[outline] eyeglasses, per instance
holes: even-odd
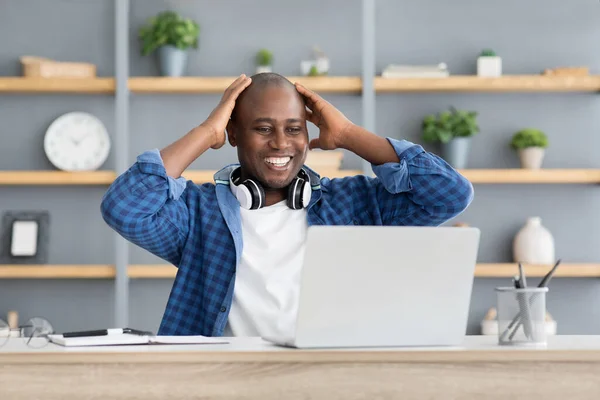
[[[17,328],[12,328],[4,321],[0,319],[0,347],[7,343],[11,337],[20,337],[27,346],[34,348],[41,348],[45,346],[49,343],[49,335],[53,334],[54,330],[50,322],[44,318],[40,317],[35,317],[28,320],[24,325],[21,325]]]

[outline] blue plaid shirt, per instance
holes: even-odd
[[[230,165],[215,173],[215,183],[196,184],[181,177],[177,179],[168,176],[158,150],[154,149],[143,153],[137,157],[136,163],[114,181],[102,199],[101,212],[107,224],[126,239],[174,265],[178,269],[158,333],[162,335],[191,335],[222,336],[232,300],[236,269],[243,249],[239,203],[229,188],[229,174],[238,165]],[[473,189],[471,183],[439,157],[424,150],[421,146],[407,141],[388,138],[401,162],[373,166],[374,178],[363,175],[333,179],[321,177],[306,166],[313,192],[307,211],[308,225],[390,225],[437,226],[462,212],[473,200]]]

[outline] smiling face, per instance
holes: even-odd
[[[266,190],[279,190],[288,186],[291,181],[298,173],[305,161],[308,149],[308,133],[305,116],[305,103],[293,85],[279,84],[257,85],[253,82],[242,94],[238,99],[233,117],[228,126],[228,136],[230,144],[238,147],[238,156],[241,167],[241,179],[254,178],[258,180]]]

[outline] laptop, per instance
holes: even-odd
[[[461,344],[466,334],[472,288],[480,238],[480,229],[469,227],[340,226],[310,226],[308,230],[302,274],[295,336],[286,338],[268,337],[263,339],[282,346],[300,348],[430,346],[456,346]]]

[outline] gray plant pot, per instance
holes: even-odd
[[[452,139],[449,143],[442,144],[441,148],[442,152],[442,158],[455,168],[458,169],[462,169],[466,168],[468,162],[468,158],[470,150],[471,138],[469,137],[459,137]]]
[[[187,51],[179,49],[177,47],[170,45],[163,45],[158,50],[158,57],[160,73],[164,76],[175,77],[181,77],[185,72],[187,61]]]

